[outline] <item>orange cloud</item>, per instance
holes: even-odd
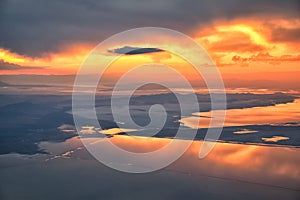
[[[299,34],[300,36],[300,19],[296,19],[282,20],[278,19],[280,20],[271,20],[268,22],[266,24],[267,27],[272,30],[271,36],[271,40],[274,42],[295,43],[293,44],[298,43],[297,47],[298,46],[299,46],[300,39]]]
[[[266,62],[270,64],[277,64],[283,62],[292,62],[299,61],[299,52],[300,44],[295,41],[294,39],[300,30],[300,20],[295,20],[291,24],[288,20],[278,19],[278,21],[274,20],[267,23],[267,24],[262,20],[237,20],[230,22],[215,22],[214,26],[204,29],[197,34],[196,38],[198,42],[206,48],[218,66],[232,66],[238,64],[244,66],[249,62]],[[287,41],[292,42],[292,44],[287,42]]]
[[[1,59],[0,68],[0,74],[17,74],[15,73],[22,74],[74,74],[88,53],[91,49],[91,46],[86,45],[82,44],[73,45],[63,49],[61,52],[53,53],[46,54],[41,57],[34,58],[18,54],[10,51],[6,49],[0,48],[0,61]]]
[[[243,57],[236,55],[232,57],[232,61],[239,63],[243,63],[258,62],[264,62],[275,65],[279,65],[282,62],[299,62],[300,60],[300,54],[298,55],[290,55],[274,56],[270,55],[267,51],[267,53],[259,53],[255,55],[253,55],[249,57]]]
[[[274,17],[272,20],[265,21],[261,19],[241,19],[229,21],[216,21],[208,27],[201,29],[194,37],[197,42],[206,49],[212,58],[220,69],[222,73],[241,73],[246,74],[251,72],[272,71],[297,71],[298,69],[300,43],[297,38],[300,27],[300,20],[296,19],[279,19]],[[0,72],[2,74],[27,73],[40,74],[75,74],[80,65],[93,47],[91,45],[74,43],[73,45],[61,48],[59,52],[45,54],[43,56],[34,58],[18,54],[5,49],[0,49],[0,59],[5,65]],[[117,74],[119,69],[128,69],[130,65],[141,64],[145,62],[157,62],[168,65],[174,65],[185,73],[193,74],[191,70],[186,70],[186,66],[177,57],[166,52],[158,52],[154,54],[140,55],[131,58],[136,59],[122,59],[117,62],[118,64],[112,72]],[[153,38],[150,43],[142,43],[133,38],[130,45],[139,46],[144,45],[151,47],[155,47],[154,43],[162,45],[162,41],[167,41],[168,37],[158,36]],[[189,55],[193,56],[193,50],[188,47],[184,47],[185,51],[190,51]],[[252,66],[247,72],[242,66]],[[116,48],[124,46],[125,45],[117,43]],[[9,69],[8,65],[13,66],[16,70]],[[171,48],[183,48],[182,46],[175,46]],[[284,63],[284,68],[278,65]],[[102,56],[111,56],[104,54]],[[274,65],[277,65],[275,70]]]

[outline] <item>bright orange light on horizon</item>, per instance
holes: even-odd
[[[283,28],[288,31],[300,28],[300,20],[294,19],[293,20],[279,19],[274,18],[266,24],[262,20],[248,19],[241,19],[230,21],[215,21],[213,25],[202,29],[194,36],[195,40],[208,51],[210,55],[216,63],[224,78],[228,77],[233,78],[238,74],[238,78],[248,79],[252,80],[256,78],[253,74],[258,73],[265,74],[269,73],[273,76],[267,77],[276,80],[279,76],[282,80],[287,78],[276,75],[273,73],[290,74],[295,74],[300,73],[299,69],[300,57],[300,44],[289,40],[289,38],[284,38],[288,41],[273,40],[271,32],[275,32],[278,28]],[[20,70],[1,70],[0,74],[76,74],[80,65],[93,47],[87,44],[73,44],[58,52],[49,53],[37,58],[21,55],[10,51],[6,49],[0,48],[0,61],[20,65]],[[135,56],[135,60],[129,59],[125,56],[116,63],[114,70],[110,73],[117,74],[125,68],[144,62],[161,62],[164,64],[177,64],[178,69],[180,70],[180,63],[176,57],[163,53],[155,53],[151,54],[143,54]],[[185,71],[185,65],[181,65],[182,68],[185,73],[193,74],[192,71]],[[143,46],[143,44],[138,45]]]
[[[60,52],[54,53],[48,53],[43,56],[35,58],[18,54],[2,48],[0,48],[0,61],[10,64],[18,65],[21,68],[18,70],[1,70],[0,74],[75,74],[81,63],[92,48],[90,45],[82,44],[77,45],[72,45]]]

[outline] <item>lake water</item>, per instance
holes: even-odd
[[[273,125],[300,126],[300,99],[296,99],[294,102],[290,103],[282,104],[278,104],[273,106],[257,107],[238,109],[231,109],[226,111],[226,117],[224,125],[226,127],[240,126],[255,125]],[[183,117],[180,121],[183,125],[194,129],[201,128],[205,128],[209,127],[210,122],[212,113],[210,112],[201,112],[199,113],[193,113],[193,116]],[[221,127],[223,124],[217,122],[216,127]],[[198,124],[199,118],[200,116],[200,121]],[[218,112],[217,110],[213,112]]]
[[[190,147],[182,157],[172,164],[161,170],[146,174],[129,174],[116,171],[105,166],[94,159],[82,145],[79,138],[75,137],[62,143],[54,143],[44,142],[39,145],[52,154],[46,155],[36,155],[30,156],[14,154],[0,155],[0,163],[1,191],[0,195],[1,199],[95,199],[296,199],[300,198],[300,160],[298,148],[278,147],[218,143],[210,154],[203,159],[198,159],[198,153],[203,141],[194,141]],[[171,141],[166,138],[143,138],[127,136],[115,136],[107,139],[119,146],[129,151],[140,152],[149,152],[162,147]],[[91,139],[91,145],[99,145],[98,139]]]

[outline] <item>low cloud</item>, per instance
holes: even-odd
[[[1,59],[0,62],[0,70],[20,70],[27,69],[31,69],[42,68],[40,67],[26,66],[22,66],[17,64],[6,62],[5,61]]]
[[[268,30],[269,28],[271,33],[270,38],[270,40],[274,42],[287,43],[292,43],[296,44],[299,43],[300,39],[299,34],[300,36],[300,20],[298,17],[297,19],[275,20],[269,21],[264,24],[264,27],[268,27]]]
[[[124,46],[124,47],[111,50],[108,50],[108,52],[117,54],[128,55],[145,54],[159,52],[163,52],[164,50],[157,48],[140,47],[134,47],[128,46]]]
[[[293,28],[289,29],[281,28],[277,28],[273,30],[272,35],[272,40],[276,42],[289,42],[293,43],[298,42],[300,41],[300,36],[299,38],[300,32],[300,28]]]
[[[222,32],[216,32],[216,33],[212,35],[222,39],[215,41],[210,41],[206,40],[206,42],[210,42],[207,44],[208,48],[209,51],[216,52],[237,52],[241,53],[250,52],[258,52],[266,50],[266,47],[261,44],[258,44],[253,42],[251,37],[248,35],[244,33],[236,31],[230,31],[224,32],[220,31]]]
[[[265,62],[271,64],[279,64],[283,62],[299,62],[300,60],[300,55],[290,55],[274,56],[267,52],[268,53],[258,53],[258,54],[247,57],[243,57],[236,55],[232,57],[232,61],[239,63],[243,63],[258,62]]]

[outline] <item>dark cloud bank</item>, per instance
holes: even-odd
[[[0,47],[8,49],[18,53],[33,56],[40,56],[45,53],[59,50],[62,46],[77,42],[87,42],[91,44],[96,44],[113,34],[132,28],[150,26],[156,26],[174,29],[189,34],[193,34],[195,30],[217,19],[233,19],[238,17],[259,16],[267,16],[278,15],[286,17],[299,17],[299,1],[295,0],[281,1],[283,0],[265,1],[258,0],[248,1],[233,0],[225,1],[220,0],[208,1],[195,1],[189,0],[185,1],[173,0],[147,2],[135,0],[116,1],[102,0],[89,0],[85,1],[81,0],[66,1],[54,0],[50,1],[40,0],[2,0],[0,3]]]

